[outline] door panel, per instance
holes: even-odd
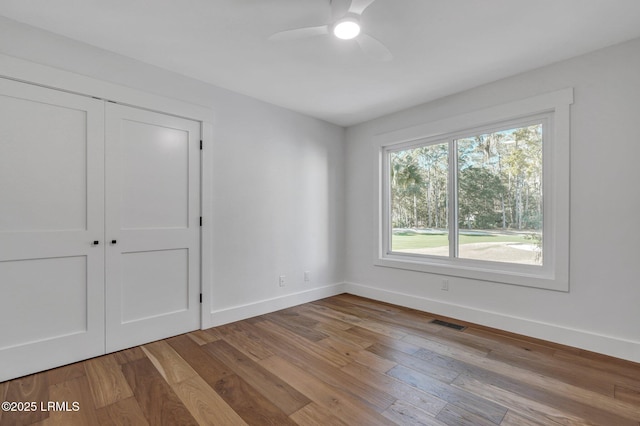
[[[189,290],[188,249],[177,249],[173,250],[164,250],[128,253],[122,254],[122,319],[123,323],[128,323],[155,317],[168,313],[176,313],[188,310],[189,306]],[[153,297],[149,297],[147,283],[153,283],[154,289]]]
[[[104,152],[104,107],[101,101],[0,78],[0,325],[0,381],[104,353]]]
[[[87,112],[62,105],[53,105],[36,100],[3,96],[0,105],[0,114],[3,124],[0,130],[0,158],[4,159],[0,173],[0,193],[4,196],[0,205],[0,231],[53,231],[86,229],[87,182],[86,169],[86,132]]]
[[[200,323],[199,225],[200,209],[200,123],[171,116],[108,103],[106,118],[106,177],[106,238],[109,243],[106,255],[107,351],[113,351],[197,329]]]
[[[36,259],[25,259],[0,262],[0,276],[13,282],[15,284],[6,288],[0,301],[0,312],[13,312],[12,324],[19,324],[18,327],[4,327],[4,335],[0,343],[0,350],[69,335],[87,332],[87,307],[85,302],[87,295],[87,256],[74,256],[72,257]],[[21,307],[17,310],[14,306]]]
[[[188,228],[189,198],[189,133],[184,130],[126,120],[122,120],[121,134],[126,135],[128,143],[122,145],[122,165],[123,169],[122,194],[122,229]]]

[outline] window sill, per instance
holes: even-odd
[[[542,267],[510,264],[495,262],[484,262],[480,265],[471,260],[457,259],[453,260],[447,259],[439,259],[422,256],[400,255],[392,253],[378,258],[373,262],[375,266],[407,270],[426,273],[464,278],[469,279],[521,286],[564,292],[569,292],[568,278],[563,279],[545,271]]]

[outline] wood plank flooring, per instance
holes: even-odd
[[[405,308],[344,294],[204,331],[198,331],[6,382],[0,383],[0,401],[36,402],[38,409],[30,412],[0,412],[0,425],[393,425],[571,425],[640,426],[640,365],[446,318],[438,318],[467,326],[462,332],[431,323],[435,316]],[[68,403],[68,407],[42,410],[49,402]]]

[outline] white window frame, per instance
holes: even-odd
[[[376,240],[374,264],[378,266],[404,269],[429,273],[560,291],[569,291],[569,218],[570,144],[570,106],[573,102],[573,88],[561,90],[413,127],[375,136],[377,195],[375,230]],[[544,129],[543,154],[543,266],[477,260],[454,257],[420,255],[391,251],[391,208],[389,178],[389,153],[435,143],[449,143],[450,156],[449,190],[450,194],[456,184],[455,177],[455,144],[453,140],[466,136],[525,125],[534,122],[543,122]],[[449,205],[449,223],[454,224],[457,206]],[[457,237],[450,228],[450,245],[457,245]]]

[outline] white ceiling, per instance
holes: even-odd
[[[363,54],[354,40],[344,42],[328,35],[302,40],[274,42],[266,39],[280,30],[330,23],[330,0],[0,0],[0,15],[228,89],[344,126],[351,125],[489,82],[640,36],[640,0],[376,0],[362,15],[363,29],[389,47],[395,58],[388,62],[376,61]]]

